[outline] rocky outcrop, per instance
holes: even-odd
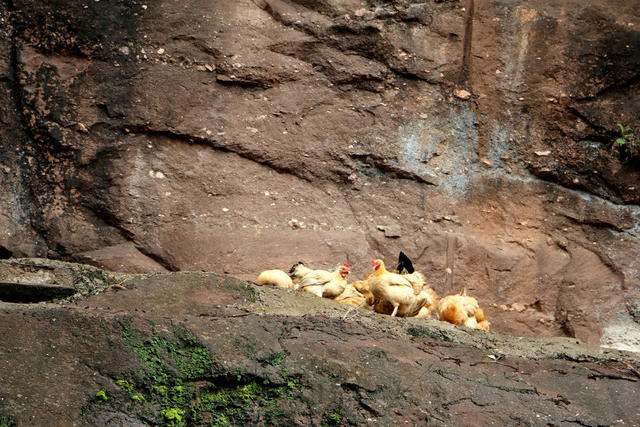
[[[0,376],[0,420],[19,425],[187,425],[355,425],[408,423],[412,425],[524,424],[529,425],[632,425],[639,417],[635,396],[640,375],[640,360],[635,354],[589,347],[569,338],[519,338],[461,328],[432,320],[394,318],[353,308],[308,294],[252,285],[234,278],[208,273],[190,272],[132,275],[122,280],[103,272],[101,286],[96,271],[68,264],[49,264],[50,275],[61,285],[85,276],[79,269],[92,273],[84,281],[96,284],[88,296],[72,303],[31,305],[0,303]]]
[[[0,98],[0,257],[41,256],[81,261],[111,269],[131,272],[209,270],[251,279],[264,268],[287,268],[299,259],[322,268],[348,260],[360,276],[372,256],[394,257],[400,248],[410,255],[439,293],[456,292],[464,285],[482,301],[496,331],[524,335],[568,335],[592,343],[629,346],[638,335],[638,231],[639,171],[636,163],[622,158],[613,144],[620,123],[639,130],[638,84],[640,28],[638,4],[620,0],[604,0],[588,3],[437,1],[404,2],[261,0],[226,3],[204,1],[139,3],[11,0],[0,2],[0,90],[7,95]]]

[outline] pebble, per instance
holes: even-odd
[[[462,100],[467,100],[471,98],[471,94],[469,91],[462,89],[455,89],[454,92],[454,96]]]
[[[289,220],[287,224],[288,224],[288,226],[294,229],[297,229],[301,227],[301,225],[298,220],[294,218],[294,219]]]
[[[523,312],[526,308],[523,304],[519,303],[512,303],[511,305],[512,309],[513,309],[519,312]]]

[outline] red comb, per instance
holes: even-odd
[[[373,265],[375,265],[375,261],[373,258],[371,261],[372,266]]]
[[[350,264],[344,263],[344,266],[348,268],[352,267],[349,265]]]

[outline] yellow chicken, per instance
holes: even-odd
[[[412,286],[416,295],[422,290],[426,283],[425,276],[421,273],[417,271],[412,272],[414,273],[401,274]]]
[[[370,272],[365,275],[364,280],[357,281],[350,283],[359,293],[363,295],[366,300],[367,305],[370,306],[367,308],[372,308],[375,303],[375,297],[371,291],[368,282],[369,278],[371,274]]]
[[[397,273],[390,273],[385,268],[384,262],[381,259],[371,260],[375,272],[368,278],[368,284],[372,293],[378,301],[375,305],[375,311],[387,314],[391,307],[391,316],[394,317],[400,312],[402,316],[412,316],[418,313],[426,301],[417,299],[413,287],[409,281]]]
[[[466,295],[466,288],[463,292],[457,295],[450,295],[441,299],[438,304],[438,308],[439,320],[466,327],[488,331],[490,325],[476,299]]]
[[[292,280],[287,273],[281,270],[276,269],[272,270],[268,270],[264,271],[258,276],[257,281],[258,284],[265,285],[275,286],[280,288],[293,289],[294,285]]]
[[[416,315],[415,317],[422,318],[430,318],[432,314],[436,309],[438,304],[438,297],[436,293],[433,289],[427,287],[424,288],[418,293],[417,298],[419,300],[425,300],[424,304]]]
[[[334,298],[335,301],[355,307],[360,308],[369,309],[371,308],[369,304],[367,304],[367,298],[361,293],[351,284],[347,284],[347,285],[343,293],[338,296]]]
[[[407,255],[400,251],[398,259],[398,263],[394,271],[402,275],[403,278],[410,282],[417,297],[418,301],[425,300],[425,304],[415,316],[421,318],[428,318],[437,307],[438,297],[434,290],[428,287],[425,276],[420,272],[415,270],[412,262]]]

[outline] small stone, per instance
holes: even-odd
[[[500,309],[504,311],[508,311],[509,309],[506,305],[502,304],[500,305]]]
[[[205,66],[204,66],[208,71],[213,72],[215,69],[215,67],[209,64],[205,64]]]
[[[493,165],[492,164],[491,160],[487,158],[481,158],[481,162],[486,165],[489,166]]]
[[[573,184],[579,184],[580,182],[578,178],[575,178],[572,180]]]
[[[297,229],[301,227],[301,225],[298,220],[294,218],[289,221],[288,222],[288,226],[292,228],[293,229]]]
[[[381,231],[385,231],[385,227],[381,225],[377,225],[376,228],[377,230]]]
[[[397,238],[401,237],[401,227],[398,225],[388,225],[390,226],[385,226],[385,237],[390,238]]]
[[[229,209],[227,208],[222,208],[222,211],[225,212],[229,212]]]
[[[462,89],[455,89],[454,92],[454,96],[462,100],[467,100],[471,98],[471,94],[469,91]]]
[[[519,312],[523,312],[526,308],[523,304],[519,303],[514,303],[510,306],[515,310]]]
[[[549,156],[551,153],[550,149],[545,151],[535,151],[535,154],[538,156],[544,157],[545,156]]]
[[[165,51],[165,49],[163,48],[159,48],[157,51],[158,54],[163,54]]]

